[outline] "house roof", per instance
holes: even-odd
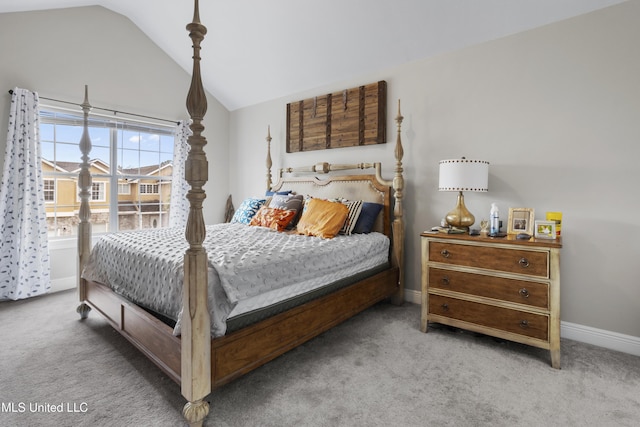
[[[55,164],[58,168],[64,169],[64,172],[78,172],[81,166],[81,162],[74,162],[56,161]],[[95,167],[102,169],[108,174],[109,165],[105,162],[100,159],[89,159],[89,165]],[[45,159],[42,160],[53,165],[52,161]]]
[[[137,168],[132,168],[120,169],[118,172],[123,175],[151,175],[167,167],[172,167],[172,161],[165,161],[158,168],[158,165],[144,166]],[[59,169],[63,169],[64,172],[79,172],[81,163],[79,162],[70,162],[58,161],[54,164]],[[97,167],[108,173],[109,169],[109,164],[101,159],[91,159],[89,162],[90,166]],[[46,159],[41,159],[45,162],[53,166],[53,162]]]

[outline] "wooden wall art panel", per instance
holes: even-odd
[[[335,148],[386,143],[386,81],[374,83],[287,104],[287,126],[286,149],[287,153]]]

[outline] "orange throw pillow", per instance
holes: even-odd
[[[258,226],[267,227],[279,231],[284,231],[286,227],[291,221],[296,214],[296,211],[276,208],[270,208],[266,206],[262,206],[258,211],[249,224],[251,226]]]
[[[348,214],[349,210],[347,206],[339,202],[332,202],[320,199],[313,198],[307,202],[308,205],[302,215],[297,225],[297,233],[324,238],[333,238],[340,230],[344,224]]]

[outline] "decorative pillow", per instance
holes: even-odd
[[[307,210],[309,201],[314,198],[310,194],[309,196],[308,194],[303,196],[303,204],[302,213],[303,213]]]
[[[249,226],[258,226],[267,227],[277,231],[284,231],[286,227],[292,220],[296,213],[295,211],[264,206],[263,205],[251,220]]]
[[[350,201],[343,198],[338,197],[336,198],[325,199],[334,202],[339,202],[344,204],[348,207],[349,211],[347,218],[344,223],[339,232],[340,234],[351,235],[355,226],[357,220],[360,214],[361,209],[363,201]]]
[[[268,205],[269,207],[274,208],[285,209],[294,211],[295,214],[293,219],[287,227],[289,229],[294,228],[300,216],[302,210],[303,200],[303,196],[301,195],[287,194],[289,195],[281,195],[275,194],[271,199]]]
[[[297,228],[298,234],[302,234],[324,238],[333,238],[339,231],[343,225],[347,217],[349,210],[345,204],[338,202],[334,202],[312,198],[305,205],[306,210],[303,213],[298,223]]]
[[[277,194],[272,197],[270,202],[269,207],[298,211],[302,208],[303,199],[303,195],[293,195],[295,194],[281,195]]]
[[[283,195],[287,195],[292,193],[292,191],[291,190],[275,191],[276,192],[268,190],[265,192],[265,196]]]
[[[354,228],[352,233],[370,233],[373,229],[376,220],[378,215],[383,208],[382,204],[368,202],[364,202],[359,216],[357,220]]]
[[[360,215],[363,201],[343,201],[342,203],[346,205],[348,209],[348,215],[344,223],[339,232],[340,234],[351,235],[358,219]]]
[[[266,199],[246,198],[241,204],[234,214],[230,222],[233,223],[238,223],[249,224],[253,217],[257,212],[265,203]]]

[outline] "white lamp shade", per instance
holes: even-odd
[[[488,192],[488,171],[489,161],[466,159],[459,159],[441,160],[439,163],[439,191],[463,191]]]

